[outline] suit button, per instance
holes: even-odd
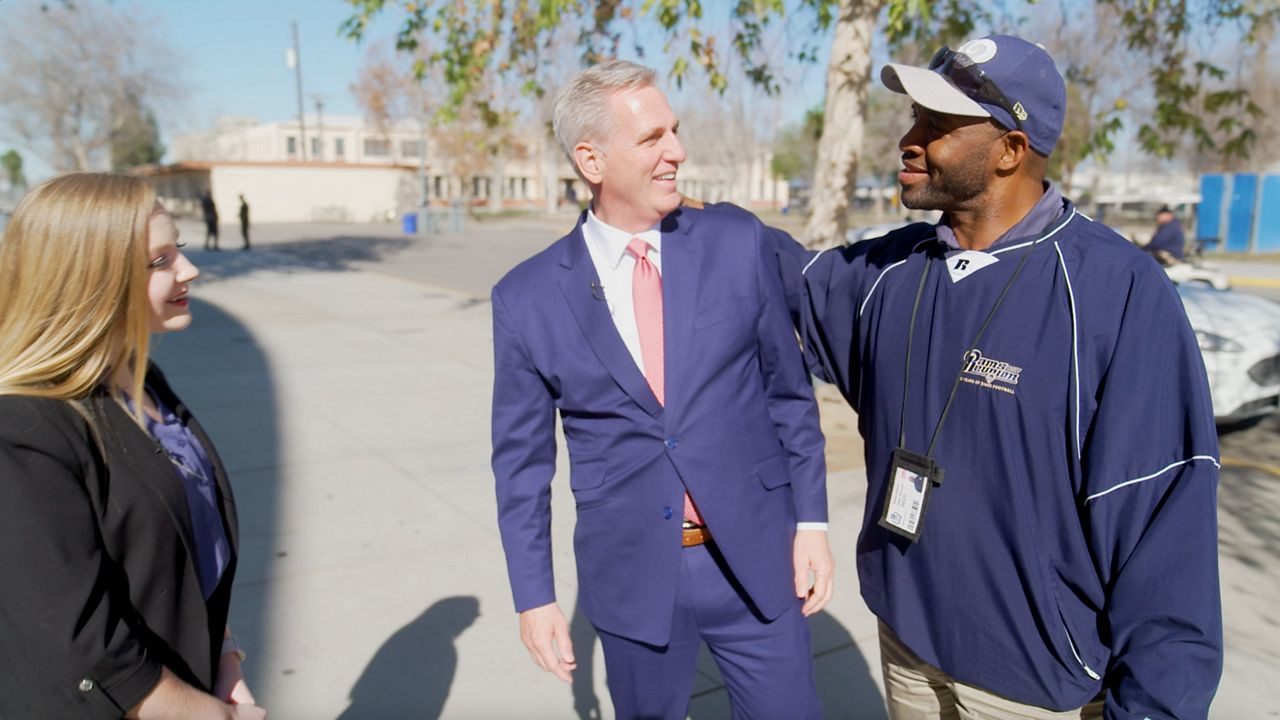
[[[668,520],[672,518],[673,514],[672,507],[667,506],[662,509],[663,518]]]
[[[95,684],[93,680],[86,678],[80,681],[78,685],[78,689],[82,692],[89,692],[93,690],[95,686]]]
[[[670,450],[676,449],[678,442],[673,438],[669,438],[665,440],[665,446]]]

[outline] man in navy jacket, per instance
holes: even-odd
[[[1216,536],[1217,440],[1203,361],[1178,296],[1160,268],[1119,235],[1083,216],[1045,178],[1046,162],[1062,130],[1066,86],[1045,50],[1018,38],[992,35],[937,54],[927,69],[890,64],[881,73],[886,87],[911,97],[914,122],[900,141],[902,203],[909,208],[943,210],[938,225],[916,224],[877,239],[815,255],[772,231],[812,370],[838,386],[857,413],[866,449],[868,494],[857,554],[862,595],[879,620],[887,700],[893,718],[996,717],[1205,718],[1222,670],[1222,635]]]
[[[619,718],[685,718],[700,644],[706,641],[726,681],[735,716],[800,719],[820,717],[806,616],[820,610],[830,597],[833,566],[826,539],[827,508],[822,434],[805,364],[787,313],[777,258],[754,219],[680,207],[674,179],[686,153],[677,135],[678,124],[650,69],[614,60],[583,72],[563,90],[555,105],[555,133],[594,197],[572,232],[508,273],[493,290],[495,366],[492,432],[499,524],[523,640],[539,667],[567,681],[576,665],[567,624],[558,605],[550,536],[550,496],[556,456],[555,415],[558,411],[569,455],[569,483],[577,508],[576,543],[578,606],[600,634],[611,695]]]
[[[1162,206],[1156,215],[1157,228],[1151,240],[1144,249],[1155,257],[1164,267],[1181,262],[1185,262],[1185,236],[1180,222],[1174,212],[1167,206]]]

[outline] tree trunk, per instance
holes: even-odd
[[[488,203],[487,207],[489,214],[499,214],[502,210],[506,196],[505,179],[506,154],[499,154],[493,158],[494,163],[489,182]]]
[[[804,244],[809,247],[824,247],[842,243],[848,223],[847,215],[856,189],[857,167],[864,134],[868,86],[872,69],[871,49],[876,20],[885,0],[841,0],[829,61],[823,131],[820,141],[811,198],[812,212],[804,233]]]
[[[544,196],[544,210],[547,215],[553,215],[557,212],[560,190],[558,179],[557,166],[560,150],[555,141],[544,138],[543,143],[542,160]]]

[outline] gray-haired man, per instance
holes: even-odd
[[[819,718],[806,616],[820,610],[830,597],[833,565],[826,540],[825,470],[816,407],[785,305],[776,257],[753,219],[681,208],[675,178],[685,155],[676,118],[648,68],[613,61],[579,74],[559,96],[555,114],[556,133],[594,199],[571,233],[510,272],[493,290],[495,378],[493,402],[493,459],[502,536],[523,639],[537,665],[567,681],[575,666],[567,625],[555,599],[549,532],[550,486],[555,470],[554,412],[559,411],[570,456],[570,483],[577,505],[578,606],[600,633],[612,699],[620,718],[685,718],[699,647],[705,640],[720,667],[737,717]]]

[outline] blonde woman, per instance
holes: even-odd
[[[0,243],[0,579],[0,717],[115,718],[263,718],[240,673],[242,655],[226,624],[236,564],[237,524],[231,489],[212,443],[148,358],[149,334],[183,330],[191,323],[187,289],[199,272],[181,253],[177,229],[144,181],[124,176],[77,173],[52,179],[31,191],[18,205]]]

